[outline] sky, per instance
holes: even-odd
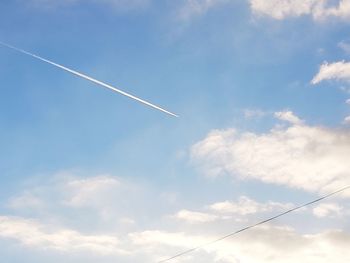
[[[38,55],[112,85],[164,108],[180,116],[176,118],[6,47],[0,47],[0,254],[3,263],[79,262],[98,263],[157,262],[324,195],[350,185],[350,0],[95,0],[15,0],[0,2],[0,40]],[[264,263],[284,262],[350,262],[350,256],[350,194],[349,190],[319,203],[217,243],[208,246],[168,262]]]

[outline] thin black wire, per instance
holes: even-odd
[[[201,248],[212,244],[223,240],[233,236],[237,234],[250,229],[266,223],[273,220],[292,212],[321,201],[341,192],[346,191],[344,190],[350,189],[350,186],[348,186],[321,197],[314,200],[288,210],[277,215],[264,220],[236,231],[212,241],[184,251],[166,259],[156,262],[159,263],[166,262],[192,252]]]

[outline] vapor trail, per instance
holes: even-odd
[[[68,68],[62,65],[56,63],[24,50],[5,43],[0,41],[0,44],[16,51],[30,56],[39,60],[47,63],[64,70],[70,73],[90,81],[94,83],[114,91],[137,101],[153,108],[168,114],[175,117],[179,116],[162,108],[144,100],[128,93],[121,90],[103,82],[95,79],[86,75],[76,71]]]
[[[202,248],[218,242],[236,235],[240,233],[256,227],[276,219],[290,213],[300,209],[321,201],[339,193],[347,190],[350,189],[350,186],[348,186],[343,188],[326,195],[311,201],[295,207],[279,214],[261,221],[252,225],[243,228],[231,233],[224,236],[220,237],[215,240],[200,245],[184,251],[177,254],[173,256],[157,262],[157,263],[161,263],[170,261],[174,259],[190,253]]]

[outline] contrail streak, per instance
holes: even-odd
[[[188,254],[206,246],[216,243],[236,235],[240,233],[256,227],[276,219],[290,213],[305,207],[321,201],[346,190],[350,189],[350,186],[348,186],[343,188],[326,195],[309,202],[306,203],[295,207],[289,210],[283,212],[279,214],[249,226],[243,228],[231,233],[221,237],[217,238],[217,239],[190,249],[186,250],[166,259],[156,262],[158,263],[167,262],[179,257],[184,256],[182,255]]]
[[[75,75],[90,81],[94,83],[104,87],[128,97],[153,108],[168,114],[175,117],[179,116],[162,108],[144,100],[128,93],[121,90],[103,82],[95,79],[86,75],[66,67],[34,54],[13,46],[0,41],[0,44],[4,46],[24,54],[28,55],[41,61],[45,62],[61,69]]]

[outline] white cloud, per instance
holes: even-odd
[[[334,18],[344,20],[350,20],[350,1],[348,0],[287,0],[245,0],[249,3],[252,13],[256,16],[266,16],[278,20],[303,16],[310,16],[317,21],[323,21],[330,18]],[[235,1],[233,0],[185,0],[185,3],[180,10],[179,17],[185,19],[191,18],[195,16],[206,14],[211,9],[224,4],[228,4]]]
[[[261,15],[268,16],[274,19],[282,20],[291,17],[297,17],[305,15],[310,15],[316,20],[322,20],[333,17],[342,19],[347,20],[350,18],[350,2],[347,0],[341,0],[336,4],[332,4],[331,1],[325,0],[271,0],[267,1],[263,0],[249,0],[252,12],[256,15]]]
[[[334,217],[342,215],[342,213],[343,207],[335,203],[323,203],[319,205],[312,210],[315,216],[320,218],[330,216]]]
[[[196,211],[182,210],[177,213],[173,216],[170,217],[192,224],[209,223],[221,221],[239,222],[248,221],[248,215],[252,215],[256,216],[258,213],[280,212],[294,207],[293,203],[281,203],[277,202],[269,201],[265,203],[261,203],[250,198],[246,196],[240,196],[237,201],[227,201],[217,202],[207,206],[200,212]]]
[[[335,80],[350,81],[350,62],[340,61],[339,62],[331,63],[330,64],[326,62],[321,65],[319,71],[316,76],[315,75],[311,82],[313,84],[317,84],[325,80]]]
[[[49,183],[41,181],[35,184],[36,191],[26,190],[21,196],[44,200],[46,205],[41,208],[51,215],[47,219],[45,213],[36,214],[34,209],[32,219],[10,216],[0,216],[0,241],[6,244],[10,240],[21,244],[28,251],[36,253],[44,250],[45,254],[52,255],[59,253],[64,260],[73,256],[79,262],[85,255],[97,257],[93,262],[156,262],[179,251],[210,241],[224,234],[242,227],[242,221],[249,224],[262,217],[257,213],[267,213],[289,209],[293,205],[269,201],[263,203],[243,195],[235,201],[223,201],[200,207],[197,212],[182,209],[173,216],[166,216],[170,211],[161,211],[153,195],[151,198],[141,191],[131,191],[128,183],[116,176],[104,175],[85,177],[62,174],[54,179],[48,179]],[[287,262],[324,262],[332,256],[337,263],[348,259],[349,234],[339,231],[328,231],[315,235],[300,234],[289,227],[277,227],[270,224],[263,227],[256,228],[191,254],[180,258],[178,262],[229,263],[245,262],[250,263],[281,262],[281,257],[287,258]],[[106,207],[119,211],[109,225],[98,219],[90,221],[92,215]],[[132,207],[137,211],[147,207],[147,203],[152,204],[152,209],[147,209],[139,217],[137,213],[124,215],[123,210]],[[141,223],[142,218],[153,216],[150,214],[158,214],[146,224]],[[120,206],[119,202],[127,202],[125,206]],[[180,206],[180,198],[174,207]],[[116,193],[121,193],[120,198],[116,198]],[[192,224],[186,226],[183,221]],[[88,206],[89,201],[94,209]],[[203,223],[208,224],[203,229]],[[80,224],[87,224],[83,228]],[[325,245],[327,249],[320,249]],[[132,204],[130,200],[136,200]],[[78,218],[78,224],[74,222]],[[111,207],[112,202],[115,206]]]
[[[38,249],[44,250],[48,249],[57,250],[65,252],[78,251],[84,250],[101,254],[105,254],[126,253],[122,250],[119,247],[120,242],[116,237],[108,235],[86,235],[73,230],[63,228],[61,229],[52,229],[52,227],[43,225],[35,221],[21,218],[4,216],[0,216],[0,237],[4,238],[17,240],[24,245]]]
[[[181,210],[174,216],[175,218],[186,221],[190,223],[202,223],[211,222],[215,221],[218,217],[214,215],[206,213],[197,212],[186,210]]]
[[[195,144],[191,150],[192,159],[196,162],[207,175],[216,176],[223,174],[227,174],[240,179],[253,179],[268,183],[272,183],[301,189],[313,192],[327,192],[350,185],[349,171],[350,167],[350,134],[348,130],[340,130],[314,126],[300,125],[294,125],[284,128],[276,128],[265,134],[257,134],[249,132],[240,133],[234,129],[222,130],[215,130],[209,133],[205,139]]]
[[[303,121],[291,111],[280,111],[282,112],[277,112],[275,113],[275,117],[281,120],[289,122],[296,125],[299,125],[303,123]]]
[[[254,229],[241,234],[235,238],[231,238],[202,248],[201,251],[208,253],[207,258],[211,256],[207,262],[216,262],[235,263],[239,262],[252,263],[270,263],[279,262],[290,263],[299,262],[310,263],[319,262],[317,263],[335,262],[344,263],[350,261],[350,252],[348,248],[350,244],[350,236],[343,232],[335,230],[315,235],[303,235],[299,234],[292,229],[284,227],[278,227],[267,226]],[[135,244],[153,247],[165,246],[176,247],[175,253],[181,249],[185,250],[215,240],[218,236],[194,235],[188,235],[184,233],[157,231],[144,231],[146,232],[136,233],[129,235]],[[192,262],[196,261],[199,251],[178,258],[179,262]],[[172,256],[175,252],[167,252],[171,254],[158,257],[154,260],[160,260]]]
[[[76,215],[68,220],[71,225],[86,227],[88,223],[102,224],[105,229],[109,226],[114,228],[133,224],[125,224],[127,221],[120,221],[119,218],[128,218],[134,207],[135,202],[138,202],[138,196],[142,189],[130,182],[115,176],[108,175],[86,176],[78,176],[71,172],[62,172],[56,174],[46,181],[42,182],[33,182],[31,188],[27,189],[22,193],[17,194],[9,199],[7,203],[7,207],[12,209],[15,214],[21,216],[42,217],[47,221],[51,218],[68,212]],[[135,208],[141,213],[141,208]],[[85,224],[80,224],[81,220]],[[127,200],[124,196],[128,196]]]
[[[269,16],[275,19],[283,19],[287,17],[296,17],[298,16],[312,14],[315,8],[318,8],[323,1],[315,0],[271,0],[267,1],[263,0],[250,0],[251,9],[255,14],[260,15],[264,15]]]
[[[244,216],[246,215],[272,211],[276,209],[288,209],[292,207],[292,204],[284,204],[270,201],[266,203],[260,203],[245,196],[241,196],[237,202],[227,201],[215,203],[209,206],[211,210],[221,213],[229,213],[238,214]]]
[[[347,99],[346,102],[349,106],[350,104],[350,99]]]
[[[66,182],[63,186],[68,197],[64,204],[76,207],[91,206],[97,205],[101,204],[101,199],[104,199],[104,197],[109,196],[120,187],[120,182],[114,177],[105,175],[81,179],[72,179]]]

